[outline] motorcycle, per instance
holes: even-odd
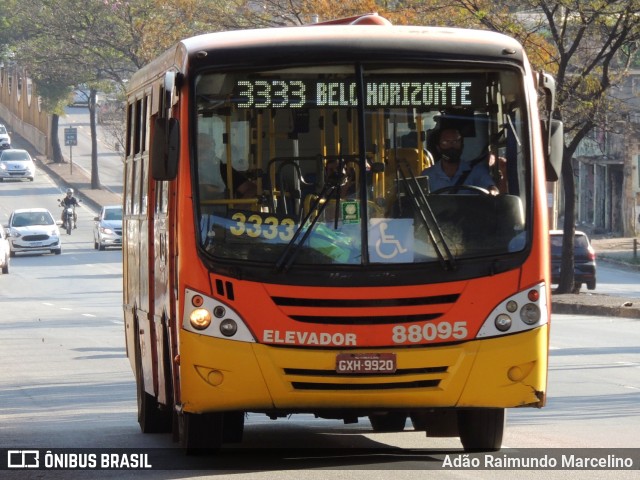
[[[76,228],[75,213],[75,206],[66,206],[61,200],[57,200],[59,201],[59,206],[63,208],[63,218],[62,216],[63,222],[62,227],[66,232],[70,236],[72,229]]]

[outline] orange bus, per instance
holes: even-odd
[[[550,302],[546,181],[556,180],[562,124],[552,119],[554,81],[546,74],[533,72],[519,42],[493,32],[393,25],[375,14],[308,26],[212,33],[183,40],[136,73],[130,80],[128,94],[124,210],[124,312],[127,353],[136,376],[139,424],[144,432],[172,432],[186,449],[214,448],[241,441],[246,413],[265,414],[273,419],[301,412],[351,423],[366,417],[374,431],[402,431],[408,424],[430,436],[459,436],[464,449],[500,449],[507,407],[543,407],[546,395]],[[445,128],[456,128],[463,142],[462,168],[480,168],[501,188],[498,195],[473,184],[434,189],[434,176],[424,171],[438,158],[435,138]]]

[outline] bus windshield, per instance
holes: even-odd
[[[196,128],[192,140],[194,188],[199,227],[197,240],[204,252],[218,259],[282,265],[361,265],[365,264],[441,262],[446,269],[465,259],[504,255],[525,249],[527,241],[526,223],[531,165],[528,130],[528,115],[523,93],[522,72],[511,67],[451,65],[441,68],[404,65],[326,65],[256,71],[202,73],[194,79]],[[441,132],[448,129],[457,132],[461,153],[458,170],[448,186],[442,187],[440,163],[445,149],[438,143]]]

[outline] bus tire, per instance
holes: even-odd
[[[380,414],[373,414],[368,417],[372,427],[375,432],[400,432],[404,430],[407,417],[406,413],[402,412],[392,412],[394,411]]]
[[[172,429],[171,412],[167,409],[163,409],[155,397],[146,392],[144,388],[144,381],[141,356],[140,352],[139,339],[136,338],[136,385],[138,416],[138,422],[143,433],[169,433]]]
[[[214,453],[221,448],[223,437],[223,427],[224,413],[218,413],[196,414],[184,412],[178,415],[179,438],[181,447],[185,449],[187,454],[193,455]]]
[[[243,439],[243,434],[245,417],[245,413],[241,411],[224,412],[223,437],[223,443],[241,443]]]
[[[498,451],[501,447],[506,418],[505,408],[486,408],[484,409],[476,409],[462,410],[458,412],[458,426],[461,443],[466,451]]]

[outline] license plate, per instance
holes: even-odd
[[[379,374],[394,373],[396,370],[396,353],[339,353],[336,358],[336,372],[342,374]]]
[[[43,242],[32,242],[28,245],[31,247],[39,247],[43,245]]]

